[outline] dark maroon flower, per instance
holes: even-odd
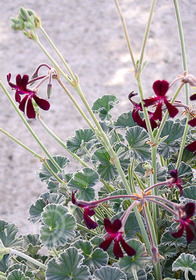
[[[186,146],[186,150],[187,149],[192,152],[196,155],[196,139],[195,141]]]
[[[88,202],[76,200],[75,195],[75,194],[77,191],[77,190],[73,192],[72,193],[72,203],[84,209],[83,216],[84,221],[88,229],[95,229],[98,225],[97,223],[90,218],[91,217],[95,214],[95,212],[93,208],[97,207],[96,206],[96,205],[91,206]]]
[[[181,184],[183,183],[182,178],[181,180],[178,176],[178,172],[177,170],[173,170],[171,171],[170,172],[170,176],[172,177],[171,184],[170,182],[169,187],[172,187],[177,186],[179,188],[180,192],[180,197],[183,193],[183,190]]]
[[[105,231],[106,229],[107,233],[105,240],[100,244],[100,248],[101,248],[105,251],[108,249],[112,242],[113,241],[114,241],[113,252],[114,254],[117,258],[122,257],[123,257],[123,252],[121,248],[122,247],[127,254],[127,255],[132,256],[136,254],[136,252],[128,243],[127,244],[123,238],[123,232],[120,231],[122,225],[120,219],[115,219],[113,223],[107,218],[105,218],[104,221]]]
[[[28,118],[35,118],[36,116],[35,110],[33,104],[33,100],[41,109],[45,110],[49,110],[50,106],[49,102],[46,100],[40,98],[36,95],[36,91],[30,90],[32,89],[27,88],[28,84],[32,81],[29,81],[29,76],[24,74],[22,78],[20,74],[19,73],[16,77],[16,84],[14,84],[10,82],[11,78],[11,74],[10,73],[7,75],[7,79],[9,84],[12,89],[16,90],[15,95],[15,99],[19,104],[19,109],[25,113],[26,113]],[[23,99],[20,95],[24,95]]]
[[[180,208],[179,209],[179,219],[175,220],[175,221],[180,223],[180,225],[178,227],[178,231],[173,233],[172,231],[171,233],[173,237],[177,238],[182,236],[184,232],[186,233],[186,237],[187,243],[188,244],[193,240],[196,235],[196,227],[193,220],[190,220],[191,216],[192,218],[195,212],[195,204],[191,202],[188,203]]]
[[[190,100],[192,101],[196,100],[196,93],[194,93],[194,94],[190,96]]]
[[[156,81],[155,81],[153,85],[153,89],[156,95],[157,96],[146,99],[142,100],[144,101],[144,106],[147,107],[151,106],[152,105],[156,105],[156,108],[154,113],[153,114],[153,120],[157,120],[161,121],[162,119],[162,107],[163,103],[164,103],[168,110],[170,117],[174,117],[177,115],[178,111],[178,109],[168,101],[166,94],[169,88],[169,84],[167,81],[163,80],[162,81],[158,80]]]
[[[133,92],[131,92],[128,97],[131,102],[133,105],[133,109],[132,116],[134,121],[140,126],[146,129],[147,129],[146,122],[144,118],[142,121],[141,115],[140,117],[139,111],[143,111],[141,103],[136,103],[136,102],[132,100],[132,96],[133,97],[138,94],[136,94]],[[158,125],[153,118],[153,113],[148,111],[150,121],[152,129],[153,131]]]
[[[193,127],[196,126],[196,117],[192,119],[188,122],[189,125]]]

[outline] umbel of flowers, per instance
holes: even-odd
[[[40,235],[19,236],[15,226],[0,220],[0,279],[18,279],[76,280],[151,279],[186,279],[196,275],[195,258],[196,227],[195,216],[196,194],[195,190],[196,180],[193,174],[196,164],[196,142],[195,138],[196,116],[194,104],[196,100],[196,93],[189,94],[189,87],[196,88],[196,77],[187,71],[184,49],[181,50],[184,60],[184,75],[179,75],[170,83],[165,80],[152,81],[153,97],[145,98],[141,77],[143,66],[143,59],[153,12],[155,0],[153,0],[139,60],[136,62],[127,33],[127,28],[117,0],[114,1],[121,18],[133,65],[138,88],[138,93],[132,88],[129,96],[131,111],[119,115],[117,119],[112,118],[111,111],[118,101],[114,95],[105,95],[97,100],[91,107],[83,94],[77,75],[75,75],[42,26],[41,21],[34,11],[22,8],[17,18],[12,19],[14,29],[23,31],[25,35],[40,47],[50,61],[52,66],[44,63],[38,66],[32,76],[17,74],[15,83],[10,72],[7,76],[8,85],[14,93],[14,98],[0,81],[1,88],[27,128],[43,151],[44,155],[40,155],[2,128],[0,131],[17,143],[43,163],[39,174],[40,180],[46,182],[47,190],[30,208],[30,222],[40,222]],[[57,82],[75,107],[85,120],[89,128],[77,130],[75,136],[65,141],[58,137],[41,118],[42,113],[50,114],[49,98],[52,93],[53,79]],[[63,155],[53,157],[29,124],[28,119],[33,119],[41,123],[43,129],[63,147],[70,157],[78,161],[81,169],[69,174],[67,166],[71,162]],[[39,31],[43,34],[51,47],[63,64],[62,68],[56,60],[39,40]],[[186,105],[177,99],[184,87],[186,92]],[[46,97],[41,99],[39,88],[47,82]],[[179,26],[181,25],[178,3],[173,0]],[[85,110],[80,107],[72,91],[76,92],[79,99],[83,102]],[[48,249],[44,257],[39,251],[44,245]],[[40,74],[40,69],[46,70],[46,75]],[[180,40],[184,43],[183,35],[180,31]],[[177,90],[174,89],[174,84],[178,86]]]

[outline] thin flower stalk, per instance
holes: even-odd
[[[163,209],[164,207],[167,211],[176,216],[176,211],[172,209],[163,203],[157,200],[159,199],[159,198],[155,196],[156,200],[149,196],[149,197],[146,198],[147,200],[152,202],[162,207]]]
[[[151,6],[150,9],[148,21],[147,23],[145,32],[143,41],[141,49],[139,62],[138,65],[137,75],[139,74],[140,77],[142,66],[144,55],[145,50],[149,33],[152,20],[152,18],[156,2],[156,0],[152,0]]]
[[[68,64],[65,60],[61,53],[60,52],[56,47],[52,40],[43,27],[44,26],[40,26],[40,29],[43,34],[51,46],[55,51],[65,66],[68,72],[73,80],[75,79],[75,77],[71,69]]]
[[[2,82],[0,80],[0,85],[6,95],[14,108],[20,117],[27,128],[39,145],[51,161],[56,168],[61,172],[62,171],[58,164],[56,162],[50,154],[46,147],[44,145],[37,136],[21,112],[18,108],[8,92]]]
[[[90,166],[74,153],[67,149],[67,147],[65,143],[50,129],[43,120],[39,117],[39,120],[41,124],[44,128],[58,143],[73,157],[85,167],[91,168],[90,167]]]
[[[31,257],[30,256],[23,253],[17,250],[10,248],[5,248],[9,250],[9,254],[13,254],[18,256],[30,262],[36,266],[40,267],[41,269],[46,270],[47,266],[44,264]]]
[[[117,0],[115,0],[115,4],[119,15],[122,23],[122,25],[124,32],[128,47],[131,59],[135,72],[136,72],[136,65],[133,53],[131,44],[130,39],[129,37],[127,28],[125,20],[120,8],[119,1]]]
[[[183,30],[181,18],[178,4],[178,0],[174,0],[174,4],[176,16],[177,21],[178,25],[179,34],[181,46],[182,57],[183,61],[183,65],[184,71],[188,72],[187,60],[186,55],[185,43]],[[176,165],[176,169],[178,169],[182,156],[188,131],[188,118],[185,127],[181,144],[177,160]],[[188,82],[185,86],[186,94],[186,105],[188,106],[190,102],[189,101],[189,87]]]

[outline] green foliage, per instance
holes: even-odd
[[[4,247],[21,248],[23,243],[23,241],[22,236],[18,235],[18,231],[17,227],[13,224],[9,224],[6,222],[2,220],[0,220],[0,237],[1,243],[2,243]]]
[[[172,266],[172,270],[175,271],[179,271],[177,270],[185,271],[183,272],[189,271],[194,275],[196,275],[196,258],[195,256],[190,254],[182,253],[174,262]]]
[[[127,278],[124,272],[123,272],[118,268],[113,267],[109,266],[105,266],[101,268],[100,269],[95,271],[94,275],[96,280],[126,280]]]
[[[47,266],[46,274],[47,280],[72,280],[70,279],[79,280],[86,280],[90,279],[90,273],[88,267],[84,265],[82,265],[83,257],[76,248],[70,248],[66,249],[63,253],[61,253],[58,259],[54,259],[50,260]]]
[[[107,120],[111,118],[111,115],[109,113],[112,108],[118,103],[118,101],[116,97],[112,95],[105,95],[95,101],[93,105],[92,109],[94,113],[99,113],[99,117],[103,122],[103,120]]]
[[[73,178],[69,181],[68,186],[72,191],[77,190],[78,190],[77,194],[77,198],[82,200],[89,201],[94,199],[95,195],[95,191],[93,187],[95,186],[98,181],[99,177],[97,173],[92,169],[86,168],[85,168],[81,171],[79,171],[74,174]]]
[[[69,213],[67,208],[63,206],[54,204],[50,204],[45,207],[43,212],[42,215],[41,222],[42,220],[42,225],[40,229],[40,238],[43,244],[48,247],[51,248],[53,247],[65,245],[68,239],[72,239],[75,235],[74,229],[75,227],[75,220],[73,216]]]

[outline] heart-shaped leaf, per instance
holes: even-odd
[[[33,273],[30,271],[29,271],[27,266],[23,264],[15,264],[11,266],[10,266],[6,272],[7,278],[7,279],[12,280],[26,280],[35,279]]]
[[[49,280],[73,280],[71,279],[78,280],[89,280],[90,278],[90,273],[88,267],[84,265],[82,265],[83,257],[78,251],[76,248],[70,247],[62,253],[58,259],[53,259],[49,261],[46,272],[46,279]]]
[[[109,266],[104,266],[94,272],[94,276],[96,280],[127,280],[127,278],[124,272],[123,272],[118,268],[113,267]]]
[[[133,237],[137,232],[140,232],[140,228],[139,226],[134,212],[131,212],[129,215],[125,225],[125,231],[127,239],[129,239]]]
[[[93,170],[89,168],[85,168],[81,171],[79,171],[75,173],[73,177],[67,185],[72,190],[78,190],[77,194],[76,195],[78,199],[88,201],[93,200],[95,196],[95,191],[93,187],[94,187],[97,182],[99,178],[98,174]]]
[[[102,121],[106,119],[110,119],[111,117],[110,113],[109,115],[110,110],[114,107],[114,105],[118,103],[118,99],[115,96],[111,95],[104,95],[96,100],[93,105],[92,109],[94,113],[99,113],[99,116]]]
[[[150,152],[150,146],[146,143],[149,141],[149,137],[148,134],[145,129],[141,127],[135,126],[136,127],[129,128],[127,132],[126,133],[125,137],[128,142],[130,151],[131,151],[131,156],[136,158],[136,159],[144,161],[150,158],[151,153]]]
[[[182,253],[174,262],[172,266],[172,271],[176,271],[180,270],[186,272],[186,271],[190,271],[193,275],[196,275],[196,258],[195,256],[190,254]]]
[[[44,209],[41,220],[43,225],[41,226],[40,231],[40,238],[43,244],[46,246],[50,248],[52,247],[65,245],[68,239],[72,239],[75,235],[74,229],[75,227],[75,220],[73,216],[69,213],[66,207],[60,205],[50,204],[44,208]]]

